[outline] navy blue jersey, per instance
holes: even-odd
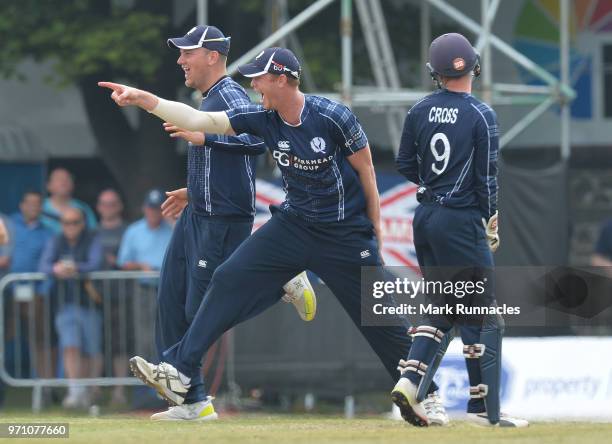
[[[251,135],[243,134],[232,136],[205,134],[205,146],[194,146],[190,144],[188,150],[188,187],[189,199],[193,209],[198,214],[208,216],[238,217],[251,220],[255,214],[255,158],[251,155],[265,153],[265,146],[262,140]],[[200,110],[205,111],[221,111],[249,104],[249,99],[244,89],[229,77],[224,77],[209,89],[203,99]]]
[[[322,97],[306,95],[304,106],[301,112],[300,124],[292,125],[285,122],[276,111],[266,110],[260,105],[243,106],[227,112],[232,127],[236,133],[244,132],[262,137],[272,154],[282,174],[286,198],[280,207],[283,211],[294,214],[309,222],[361,221],[369,223],[365,215],[365,199],[359,177],[345,158],[367,146],[368,141],[360,124],[355,116],[346,106]]]
[[[405,122],[397,162],[398,170],[411,182],[429,187],[440,204],[451,207],[478,207],[483,217],[487,219],[497,210],[497,174],[498,140],[499,133],[495,112],[488,106],[467,93],[457,93],[442,89],[431,94],[415,104],[408,113]]]

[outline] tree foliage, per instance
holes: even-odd
[[[163,59],[165,35],[169,16],[152,10],[135,10],[123,5],[119,2],[91,0],[52,1],[28,0],[3,0],[0,4],[0,33],[2,44],[0,48],[0,72],[5,76],[18,76],[17,66],[26,56],[38,61],[50,60],[54,62],[55,80],[63,84],[75,82],[84,77],[111,70],[117,77],[152,80],[159,69]]]

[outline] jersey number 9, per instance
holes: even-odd
[[[432,136],[430,143],[430,148],[433,155],[435,159],[431,166],[432,171],[438,175],[442,174],[444,172],[448,165],[450,154],[451,147],[449,141],[447,137],[444,133],[437,133]],[[443,148],[442,153],[439,153],[436,146],[438,142],[442,142]],[[436,166],[436,162],[443,162],[441,169]]]

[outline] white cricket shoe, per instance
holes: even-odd
[[[423,401],[423,405],[425,409],[430,426],[446,426],[449,422],[449,418],[444,407],[442,400],[437,391],[428,395]]]
[[[491,424],[487,416],[486,412],[482,413],[468,413],[467,416],[468,421],[476,425],[487,427],[508,427],[521,428],[528,427],[529,424],[527,420],[511,417],[504,413],[500,413],[500,421],[496,424]]]
[[[419,403],[416,399],[416,395],[418,387],[407,378],[401,377],[395,386],[391,393],[392,401],[399,407],[402,418],[409,423],[415,426],[424,427],[430,426],[429,419],[423,402]]]
[[[181,374],[177,369],[170,364],[162,362],[158,365],[152,364],[139,356],[135,356],[129,360],[130,368],[135,376],[147,385],[155,389],[159,395],[173,405],[179,405],[183,404],[186,394],[190,387],[189,380],[186,376]]]
[[[218,416],[214,409],[212,402],[213,398],[209,396],[206,400],[190,404],[183,404],[179,406],[172,406],[167,410],[162,412],[156,413],[151,416],[151,420],[162,421],[208,421],[218,419]]]
[[[303,271],[283,286],[285,293],[285,295],[281,297],[284,302],[293,304],[302,320],[306,321],[310,321],[314,319],[316,312],[316,308],[317,302],[315,293],[305,271]]]

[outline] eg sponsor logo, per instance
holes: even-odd
[[[280,166],[288,167],[290,164],[290,158],[288,153],[282,151],[274,150],[273,153],[273,157],[277,162]]]

